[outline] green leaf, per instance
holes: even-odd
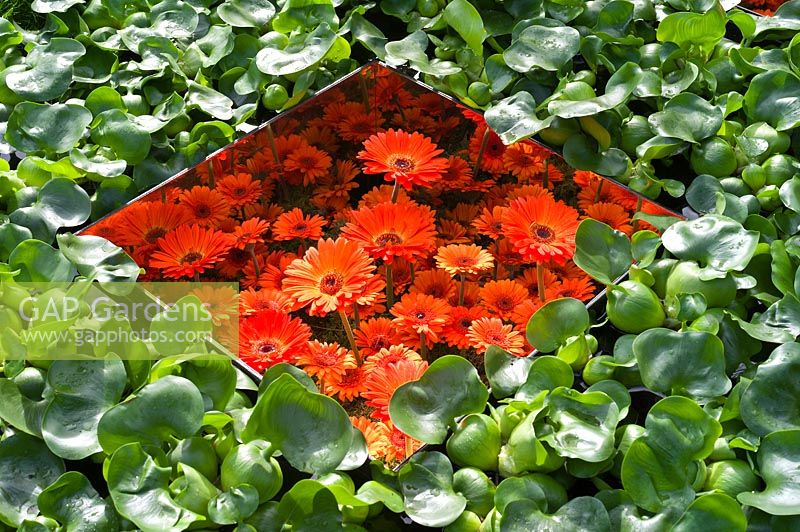
[[[515,397],[517,400],[532,400],[542,391],[551,391],[559,387],[571,387],[574,381],[574,376],[573,371],[569,364],[558,357],[552,356],[539,356],[534,358],[527,376],[525,383],[519,389]]]
[[[39,512],[37,505],[37,497],[46,487],[58,479],[65,471],[64,463],[50,452],[42,441],[29,435],[16,433],[0,442],[0,522],[12,527],[17,527],[26,519],[33,519]]]
[[[794,286],[794,279],[797,268],[794,267],[788,254],[783,240],[775,240],[770,243],[770,251],[772,268],[771,275],[771,279],[776,288],[784,294],[789,293],[795,295]]]
[[[64,12],[68,11],[70,7],[79,4],[84,4],[86,0],[33,0],[31,7],[32,10],[39,13]]]
[[[467,502],[464,497],[453,490],[453,475],[452,466],[446,456],[437,452],[415,454],[411,461],[400,470],[399,480],[404,499],[405,512],[415,522],[428,527],[442,527],[454,522],[464,510]]]
[[[493,397],[504,398],[515,394],[526,380],[533,360],[530,358],[511,355],[497,346],[491,345],[487,348],[484,356],[485,372],[490,385]]]
[[[75,532],[93,532],[99,530],[115,530],[119,527],[117,514],[111,505],[102,499],[90,482],[82,473],[75,471],[70,471],[65,473],[41,492],[38,496],[38,506],[42,515],[57,520],[68,529]]]
[[[603,462],[615,454],[614,432],[620,419],[619,407],[609,396],[601,392],[581,392],[564,387],[553,390],[549,397],[549,410],[548,417],[555,430],[545,438],[561,456],[580,459],[590,463]]]
[[[100,237],[85,235],[80,236],[69,233],[65,233],[57,236],[59,248],[66,258],[70,260],[76,267],[80,275],[101,282],[131,282],[135,281],[139,273],[140,268],[123,249]]]
[[[800,212],[800,178],[795,176],[783,183],[779,190],[779,195],[782,203],[794,212]]]
[[[745,113],[751,122],[763,121],[768,123],[779,131],[785,131],[796,127],[800,122],[800,79],[794,74],[780,69],[761,73],[752,78],[745,94],[744,105]]]
[[[14,249],[9,258],[9,264],[12,268],[21,270],[16,280],[31,282],[69,282],[73,280],[76,272],[73,266],[69,261],[60,251],[41,241],[32,239],[23,241]]]
[[[232,118],[233,114],[233,101],[223,94],[209,87],[190,81],[187,84],[188,88],[186,99],[187,110],[197,109],[211,116],[220,120],[228,120]]]
[[[104,360],[57,360],[52,363],[48,372],[48,384],[51,389],[52,399],[44,413],[42,421],[42,435],[45,442],[53,453],[68,460],[80,460],[102,450],[98,438],[97,430],[100,419],[109,409],[119,401],[127,383],[127,376],[124,365],[117,357]]]
[[[466,0],[453,0],[447,4],[443,12],[443,20],[458,33],[476,55],[483,56],[483,41],[486,37],[486,33],[481,15],[475,7]]]
[[[120,159],[116,159],[116,155],[106,148],[94,145],[89,145],[81,149],[77,148],[73,148],[70,152],[70,162],[77,168],[86,172],[93,173],[103,177],[109,178],[119,176],[124,173],[127,167],[127,162]],[[104,179],[99,185],[101,189],[110,180]],[[128,198],[128,200],[133,199],[136,194]]]
[[[336,35],[327,23],[322,23],[311,33],[293,38],[285,49],[272,48],[268,47],[262,49],[256,56],[256,65],[264,74],[279,76],[300,72],[320,61],[328,52],[336,40]]]
[[[54,37],[47,44],[35,46],[25,59],[25,65],[28,69],[16,69],[6,75],[6,83],[9,88],[24,99],[33,101],[42,102],[59,98],[68,88],[72,81],[72,65],[87,52],[81,43],[73,39]]]
[[[762,491],[757,493],[747,492],[740,493],[737,497],[740,503],[757,508],[772,515],[797,515],[800,511],[800,430],[795,429],[772,432],[763,438],[758,449],[758,457],[759,471],[766,484],[766,488]]]
[[[189,349],[193,349],[198,339],[210,337],[214,326],[211,315],[200,300],[194,295],[186,295],[155,316],[150,323],[150,333],[153,345],[161,357],[185,353]]]
[[[590,530],[598,532],[612,532],[611,523],[608,513],[600,500],[593,497],[584,496],[574,498],[560,508],[552,515],[543,514],[534,501],[524,499],[511,502],[506,507],[500,520],[500,532],[526,532],[534,530],[544,532],[561,532],[567,530]]]
[[[310,391],[287,373],[274,380],[259,398],[242,434],[243,440],[266,439],[282,452],[285,458],[293,467],[301,471],[323,474],[333,471],[343,461],[349,450],[352,438],[349,417],[339,403],[327,396]]]
[[[72,227],[80,225],[89,218],[91,210],[91,204],[88,196],[82,188],[70,179],[62,178],[54,178],[47,182],[37,193],[35,202],[31,205],[16,209],[9,217],[10,221],[18,225],[24,226],[30,229],[34,237],[46,242],[52,242],[56,232],[63,227]]]
[[[9,222],[0,224],[0,261],[7,261],[11,253],[17,245],[21,242],[32,238],[32,232],[26,227]]]
[[[627,155],[621,150],[613,147],[606,150],[599,150],[596,142],[590,140],[585,134],[572,134],[563,146],[563,155],[567,163],[577,169],[590,170],[605,176],[621,176],[627,172],[631,162]]]
[[[41,438],[41,420],[47,404],[46,400],[35,401],[23,395],[16,383],[10,379],[4,378],[0,380],[0,396],[4,397],[0,404],[0,419],[17,430]]]
[[[533,97],[528,92],[520,91],[513,95],[498,102],[486,111],[485,118],[487,123],[500,137],[504,143],[510,144],[529,137],[548,127],[554,118],[549,116],[541,121],[536,114],[536,103]]]
[[[800,369],[800,344],[792,342],[781,345],[774,350],[766,361],[758,365],[755,376],[742,395],[740,405],[741,418],[750,430],[761,437],[775,431],[800,428],[800,383],[793,377]]]
[[[626,101],[639,83],[642,71],[640,67],[632,62],[628,62],[615,71],[606,84],[606,89],[603,95],[580,100],[568,99],[553,99],[548,104],[548,113],[563,118],[574,118],[593,115],[616,107]]]
[[[169,485],[172,468],[159,466],[154,459],[145,452],[140,442],[134,442],[119,447],[109,458],[106,476],[111,498],[118,512],[145,532],[168,531],[178,531],[183,530],[196,521],[205,520],[205,518],[177,504],[170,493]]]
[[[196,386],[190,381],[184,378],[175,376],[166,376],[153,383],[147,385],[121,403],[108,410],[100,419],[98,427],[98,438],[103,450],[110,454],[124,445],[133,442],[157,445],[173,437],[181,439],[194,435],[201,428],[204,412],[202,396]],[[174,405],[182,405],[177,411]]]
[[[641,333],[633,343],[633,348],[644,385],[655,391],[679,395],[687,395],[701,400],[705,400],[726,394],[731,388],[731,383],[725,372],[725,358],[723,344],[719,338],[707,332],[694,332],[690,331],[678,332],[662,328],[654,328]]]
[[[273,18],[276,12],[275,6],[267,0],[228,0],[216,7],[218,16],[225,22],[231,26],[235,27],[254,28],[261,28]]]
[[[503,53],[503,57],[509,67],[519,72],[525,73],[534,68],[539,68],[550,71],[557,71],[574,57],[580,51],[580,33],[574,28],[567,26],[550,27],[538,25],[526,27]]]
[[[710,493],[701,496],[691,503],[685,512],[672,529],[675,532],[692,532],[701,529],[706,532],[744,532],[747,528],[747,520],[741,506],[731,497],[723,493]]]
[[[739,271],[743,270],[749,262],[755,252],[759,237],[757,232],[745,230],[740,223],[720,215],[708,215],[691,221],[680,221],[671,225],[662,235],[662,243],[670,253],[683,260],[696,260],[703,266],[707,266],[722,271],[734,270]]]
[[[583,333],[590,327],[590,318],[585,306],[581,301],[571,298],[560,298],[547,303],[535,312],[529,321],[526,328],[527,339],[532,346],[542,352],[547,353],[554,351],[560,346],[565,344],[569,338]]]
[[[29,102],[23,102],[16,105],[8,119],[8,127],[5,133],[5,140],[18,150],[28,153],[42,151],[52,153],[63,153],[69,151],[81,138],[85,129],[92,122],[92,113],[82,106],[74,104],[40,104]],[[41,127],[41,124],[48,124],[48,127]]]
[[[276,530],[281,530],[282,525],[294,530],[322,530],[326,528],[337,528],[341,526],[342,520],[342,515],[334,495],[326,486],[314,480],[304,479],[298,482],[281,498],[277,511],[276,517],[270,520],[277,526]]]
[[[126,160],[128,164],[137,164],[145,159],[150,151],[151,139],[150,133],[133,122],[130,116],[118,109],[110,109],[97,115],[92,123],[91,138],[95,143],[113,149],[118,158]]]
[[[661,136],[681,139],[688,142],[697,143],[715,134],[721,126],[723,121],[722,109],[711,104],[702,98],[692,93],[681,93],[667,102],[662,111],[650,115],[648,121],[652,128]]]
[[[598,281],[606,285],[613,284],[630,269],[633,260],[630,241],[624,233],[613,229],[604,223],[588,217],[580,223],[575,237],[576,249],[573,259],[576,265]]]
[[[486,387],[481,381],[477,371],[471,363],[460,356],[447,355],[437,359],[432,363],[419,380],[405,383],[395,391],[390,401],[389,410],[391,420],[400,430],[416,439],[429,443],[442,443],[447,435],[448,427],[452,425],[457,417],[471,413],[481,413],[484,409],[489,395]]]
[[[281,469],[277,461],[268,454],[274,451],[268,443],[262,440],[257,440],[236,446],[225,458],[222,464],[220,472],[220,484],[223,489],[228,490],[240,484],[247,484],[252,486],[256,489],[261,503],[267,502],[277,494],[282,485],[283,477]]]
[[[401,494],[387,486],[375,480],[369,480],[359,487],[356,496],[363,501],[372,504],[379,502],[383,503],[389,510],[395,513],[399,513],[403,511],[404,506]]]
[[[714,47],[725,35],[726,18],[724,9],[718,2],[714,7],[705,13],[678,12],[670,14],[659,23],[657,30],[656,38],[661,42],[673,42],[684,48],[695,46],[707,52],[711,51]]]
[[[252,486],[248,484],[241,484],[217,495],[208,502],[208,514],[212,521],[218,524],[235,524],[249,517],[255,512],[259,505],[259,496],[257,490]]]

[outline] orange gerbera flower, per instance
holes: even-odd
[[[387,450],[391,445],[389,438],[390,431],[384,423],[371,420],[364,416],[356,417],[350,417],[352,423],[364,436],[368,449],[369,456],[374,459],[381,459],[387,454]]]
[[[369,135],[374,133],[378,129],[382,128],[385,122],[382,114],[373,111],[369,113],[365,112],[358,112],[350,114],[343,118],[336,126],[337,131],[343,140],[355,143],[361,141]]]
[[[463,225],[470,225],[480,212],[481,207],[478,205],[460,202],[452,209],[447,210],[445,214],[449,218]]]
[[[226,175],[216,183],[216,190],[220,192],[228,201],[233,206],[239,206],[248,205],[257,202],[261,198],[262,188],[260,180],[254,180],[251,174],[241,172],[234,175]]]
[[[515,186],[507,193],[507,199],[509,202],[517,198],[530,197],[546,197],[554,200],[554,197],[552,191],[537,184],[529,184],[527,185]]]
[[[364,194],[358,204],[358,208],[373,207],[381,203],[387,203],[391,202],[393,191],[393,187],[390,185],[381,185],[370,190],[368,193]],[[399,189],[395,203],[400,204],[412,202],[412,201],[404,189]]]
[[[328,171],[332,163],[331,157],[326,153],[313,146],[303,146],[291,152],[284,161],[284,169],[290,172],[294,172],[302,176],[302,180],[304,187],[315,182],[317,178],[325,175]]]
[[[484,125],[477,128],[470,139],[469,146],[469,157],[474,164],[480,154],[480,169],[493,174],[502,174],[505,170],[504,155],[506,148],[499,136]],[[480,150],[483,145],[483,151]]]
[[[421,336],[430,344],[439,342],[439,334],[443,331],[449,312],[450,307],[446,301],[428,295],[417,293],[408,293],[389,310],[394,317],[393,321],[401,332],[404,343],[416,348],[421,346]]]
[[[419,133],[415,132],[410,134],[400,130],[390,130],[373,135],[364,142],[364,150],[358,153],[357,158],[365,162],[364,173],[371,174],[385,174],[385,179],[390,182],[395,181],[409,191],[413,185],[422,186],[429,186],[434,182],[441,179],[442,174],[447,168],[448,160],[437,156],[443,152],[430,139]]]
[[[420,272],[416,274],[415,279],[410,291],[429,295],[439,299],[447,300],[456,293],[457,287],[449,273],[441,269],[433,269]]]
[[[582,188],[587,186],[591,183],[595,183],[601,180],[601,177],[597,174],[591,171],[583,170],[575,170],[572,179],[575,184]]]
[[[600,202],[589,206],[585,210],[585,215],[581,218],[591,218],[604,223],[617,230],[629,235],[631,234],[633,230],[628,213],[624,208],[617,204]]]
[[[595,287],[587,276],[583,278],[575,278],[573,279],[565,278],[558,287],[558,291],[554,294],[553,298],[569,297],[583,301],[589,301],[595,294]]]
[[[561,279],[572,278],[584,278],[588,275],[573,262],[569,261],[563,264],[558,264],[553,262],[545,263],[544,266]]]
[[[354,355],[347,349],[334,342],[330,343],[313,340],[308,342],[308,350],[297,359],[297,365],[303,368],[305,372],[324,383],[338,381],[345,375],[346,370],[355,368],[357,364]]]
[[[454,221],[440,218],[438,226],[438,237],[436,240],[438,245],[461,244],[469,242],[470,240],[467,235],[467,230],[464,226]]]
[[[454,156],[448,157],[448,168],[442,172],[439,184],[446,190],[461,190],[464,186],[472,181],[472,169],[467,161],[460,157]]]
[[[392,122],[396,125],[402,126],[409,130],[422,132],[428,135],[433,135],[437,133],[438,127],[437,121],[429,115],[422,109],[416,108],[404,109],[402,113],[395,113],[392,118]]]
[[[352,161],[337,160],[335,164],[337,172],[329,174],[320,178],[311,201],[311,203],[319,208],[328,208],[341,211],[347,207],[350,199],[350,191],[358,187],[358,183],[353,181],[358,174],[359,170]]]
[[[283,290],[299,303],[305,305],[310,304],[310,315],[324,315],[330,312],[344,310],[347,304],[368,304],[373,301],[376,293],[365,293],[366,284],[375,276],[375,266],[369,256],[357,243],[341,238],[318,241],[317,247],[309,248],[302,259],[296,259],[286,268],[282,286]]]
[[[371,355],[364,361],[363,366],[368,373],[378,368],[384,368],[389,365],[401,361],[421,362],[423,360],[418,353],[402,344],[398,345],[392,345],[387,348],[383,348]]]
[[[491,313],[497,314],[501,319],[509,319],[517,305],[528,299],[529,294],[526,288],[519,283],[513,280],[501,280],[487,282],[481,290],[481,304]]]
[[[152,253],[150,265],[160,269],[165,277],[175,279],[183,277],[191,277],[213,267],[213,265],[222,260],[233,244],[232,237],[227,234],[197,225],[181,225],[158,240],[157,250]]]
[[[440,247],[435,258],[438,267],[443,269],[448,272],[451,276],[469,274],[474,274],[491,269],[493,265],[493,259],[492,255],[482,248],[476,245],[461,245],[459,244]]]
[[[190,222],[192,218],[190,211],[182,206],[158,202],[140,202],[132,205],[121,211],[120,215],[113,218],[113,224],[116,230],[116,237],[114,242],[123,246],[138,246],[142,244],[155,244],[158,239],[179,226]]]
[[[534,296],[538,295],[538,276],[536,268],[528,268],[523,271],[522,275],[514,279],[525,287],[530,295]],[[547,294],[549,290],[554,290],[561,286],[558,276],[548,268],[543,268],[543,277],[546,293]]]
[[[298,318],[292,318],[283,312],[272,310],[266,310],[242,320],[239,333],[239,350],[242,361],[258,371],[263,371],[275,364],[281,362],[292,363],[307,350],[307,343],[311,336],[311,329]]]
[[[580,190],[577,196],[577,203],[579,208],[584,211],[593,204],[600,202],[615,203],[615,198],[612,193],[613,189],[617,188],[606,181],[600,180],[595,182],[591,182]]]
[[[233,235],[235,238],[235,246],[239,249],[245,249],[248,245],[263,244],[264,242],[263,234],[269,229],[269,222],[256,218],[252,218],[243,222],[234,229]]]
[[[465,349],[469,347],[470,343],[467,335],[471,326],[473,321],[485,317],[489,315],[483,307],[475,305],[470,307],[462,306],[458,306],[452,307],[450,315],[443,333],[446,342],[452,347],[461,349]]]
[[[498,239],[502,233],[502,214],[505,209],[503,206],[494,206],[491,211],[484,207],[482,214],[472,222],[472,226],[476,229],[479,234],[486,235],[493,239]]]
[[[522,328],[526,327],[530,319],[536,311],[545,304],[537,298],[530,298],[519,304],[514,310],[511,316],[511,320],[516,324]],[[546,301],[550,301],[550,298],[546,296]]]
[[[198,298],[211,315],[212,322],[215,326],[219,326],[224,322],[229,322],[238,312],[238,299],[239,295],[238,291],[231,287],[226,285],[218,286],[208,285],[204,285],[193,289],[190,293]]]
[[[193,221],[199,225],[206,226],[215,226],[227,217],[231,210],[231,205],[225,196],[217,190],[204,186],[194,186],[192,189],[182,192],[179,197],[180,204],[190,209],[194,217]]]
[[[358,243],[373,259],[379,259],[390,265],[395,257],[402,257],[409,261],[415,261],[418,257],[426,255],[432,249],[436,232],[434,222],[434,212],[428,207],[410,203],[404,204],[383,203],[371,208],[363,208],[350,213],[351,222],[342,227],[341,236]]]
[[[288,295],[279,290],[267,288],[256,291],[253,287],[239,293],[239,305],[240,313],[247,317],[265,310],[274,310],[288,313],[294,309],[294,302]]]
[[[367,373],[362,367],[346,368],[344,374],[337,378],[333,378],[329,381],[325,381],[323,389],[325,394],[331,396],[337,396],[341,402],[347,402],[359,397],[362,393],[368,389],[366,382],[367,377]]]
[[[503,226],[505,235],[513,244],[517,252],[527,260],[533,262],[554,261],[562,264],[573,256],[575,248],[575,236],[578,225],[578,212],[562,202],[549,199],[528,197],[513,201],[503,215]]]
[[[413,454],[422,446],[422,442],[415,440],[395,427],[390,421],[385,423],[389,431],[388,435],[389,445],[386,449],[385,460],[390,463],[404,460],[410,456],[409,451]]]
[[[375,408],[371,415],[375,418],[385,422],[390,420],[389,413],[389,402],[396,389],[408,382],[418,380],[428,367],[428,363],[424,361],[416,361],[402,360],[383,367],[379,367],[370,372],[366,381],[367,389],[360,394],[366,400],[366,405]]]
[[[326,224],[325,220],[321,217],[317,215],[313,215],[305,216],[300,208],[296,208],[280,215],[273,225],[273,239],[276,241],[282,241],[300,238],[314,240],[319,239],[322,235],[322,229]]]
[[[354,332],[356,344],[362,355],[368,356],[377,352],[384,348],[388,348],[399,342],[400,338],[397,329],[389,318],[381,317],[362,321]]]
[[[507,171],[522,180],[527,181],[544,171],[544,161],[546,157],[546,153],[531,142],[518,142],[508,146],[503,155],[503,160]]]
[[[324,151],[333,152],[338,151],[339,147],[338,138],[332,128],[323,125],[318,127],[314,126],[309,127],[302,132],[301,135],[310,145]]]
[[[524,340],[518,331],[514,330],[512,326],[504,324],[499,318],[493,318],[485,317],[477,320],[472,324],[467,335],[471,346],[476,349],[479,353],[485,353],[486,349],[491,345],[497,346],[513,355],[520,356],[524,354],[523,348]]]

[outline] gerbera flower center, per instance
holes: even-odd
[[[194,262],[203,258],[203,254],[199,252],[195,251],[191,251],[185,255],[184,255],[180,261],[182,263],[189,263]]]
[[[257,350],[260,354],[264,355],[268,355],[277,351],[278,351],[278,347],[272,342],[267,341],[258,345]]]
[[[211,208],[207,205],[198,205],[195,210],[195,212],[196,216],[200,218],[204,218],[208,217],[211,213]]]
[[[461,256],[456,258],[455,262],[457,266],[464,267],[469,267],[475,265],[476,261],[473,257]]]
[[[413,169],[414,165],[413,161],[406,157],[400,156],[396,156],[393,161],[391,161],[390,165],[398,170],[403,171],[407,171]]]
[[[467,329],[472,325],[472,321],[467,318],[465,318],[461,320],[460,324],[462,328],[466,330]]]
[[[505,336],[498,332],[491,332],[487,334],[487,340],[489,340],[488,344],[489,343],[496,345],[501,345],[505,340]]]
[[[421,321],[425,319],[427,315],[425,312],[421,311],[417,311],[414,315],[416,319]]]
[[[319,286],[320,291],[328,295],[335,295],[340,291],[343,285],[343,279],[342,275],[336,272],[329,272],[320,279]]]
[[[167,232],[165,228],[161,227],[153,227],[145,233],[144,239],[149,243],[154,243],[160,238],[164,236]]]
[[[307,169],[313,168],[317,163],[317,159],[313,157],[307,156],[305,157],[301,157],[299,160],[300,166]]]
[[[239,196],[244,196],[247,190],[243,187],[238,187],[233,189],[233,195],[238,197]]]
[[[496,300],[495,305],[501,310],[506,311],[511,311],[514,307],[514,303],[512,299],[508,297],[501,297]]]
[[[390,347],[390,343],[387,337],[383,335],[374,337],[370,343],[370,347],[375,350],[378,350]]]
[[[293,227],[294,232],[303,232],[309,229],[308,225],[304,222],[300,222]]]
[[[539,241],[544,242],[548,242],[552,241],[555,237],[555,233],[551,228],[537,223],[534,223],[530,225],[531,232]]]
[[[315,357],[315,361],[318,365],[323,366],[336,366],[339,362],[339,358],[335,350],[331,349],[324,349],[317,353]]]
[[[384,233],[378,236],[375,240],[376,244],[382,246],[386,246],[387,244],[391,244],[395,245],[403,242],[402,238],[395,233],[388,232],[390,233]]]

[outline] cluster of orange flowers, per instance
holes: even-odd
[[[750,8],[764,15],[772,15],[780,6],[786,2],[786,0],[747,0],[741,3],[745,7]]]
[[[597,289],[585,273],[571,263],[577,226],[581,218],[592,217],[630,234],[632,211],[654,209],[631,193],[589,172],[575,172],[570,181],[554,155],[530,141],[506,147],[477,114],[465,110],[463,116],[447,115],[428,94],[413,96],[388,78],[377,79],[378,106],[337,99],[326,106],[322,115],[289,128],[300,132],[257,138],[263,149],[246,157],[224,154],[232,166],[223,169],[224,160],[194,170],[195,185],[163,189],[155,200],[138,202],[91,230],[127,248],[151,279],[237,280],[241,283],[239,345],[241,359],[260,372],[281,361],[298,365],[316,380],[323,392],[351,405],[354,424],[364,433],[373,457],[399,461],[420,446],[391,425],[388,402],[398,386],[421,377],[431,357],[455,351],[474,358],[494,344],[520,357],[532,351],[523,331],[530,317],[545,301],[561,297],[591,300]],[[439,146],[452,131],[466,131],[465,148],[446,155]],[[222,315],[230,294],[217,297],[211,308]],[[556,194],[572,199],[574,207],[556,198]],[[376,183],[373,175],[382,176],[386,184]]]

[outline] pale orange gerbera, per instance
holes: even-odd
[[[371,174],[385,174],[385,179],[390,182],[396,181],[400,185],[409,190],[415,185],[420,186],[429,186],[434,182],[441,179],[442,172],[447,169],[448,160],[437,156],[443,152],[430,139],[419,133],[415,132],[410,134],[400,130],[390,130],[370,136],[364,143],[364,149],[358,153],[357,158],[365,162],[364,173]]]
[[[451,297],[456,294],[457,287],[449,273],[441,269],[435,269],[419,272],[416,274],[414,282],[410,289],[411,292],[417,292],[435,297],[435,298],[447,300]]]
[[[472,162],[475,163],[480,155],[480,169],[493,174],[502,174],[505,170],[504,155],[506,147],[498,135],[484,125],[477,128],[470,139],[469,146],[469,155]]]
[[[401,332],[403,342],[413,347],[420,347],[422,339],[431,344],[439,342],[439,334],[443,331],[449,312],[450,308],[446,301],[423,294],[415,293],[408,293],[389,310],[394,317],[393,321]]]
[[[471,326],[467,334],[470,344],[479,353],[484,353],[490,345],[494,345],[516,356],[524,356],[523,348],[524,340],[518,331],[514,330],[512,326],[504,324],[499,318],[486,318],[477,319]]]
[[[310,313],[314,315],[324,315],[331,312],[344,310],[347,304],[369,304],[376,295],[364,293],[367,284],[375,274],[375,266],[369,256],[357,243],[341,238],[318,241],[317,247],[309,248],[302,259],[296,259],[286,269],[281,288],[299,303],[305,305],[310,304]]]
[[[500,280],[498,281],[488,281],[481,290],[481,303],[489,312],[497,315],[503,319],[509,319],[517,305],[528,299],[529,294],[526,288],[519,283],[513,280]]]
[[[300,208],[296,208],[288,212],[281,214],[272,226],[273,238],[276,241],[282,241],[291,240],[299,238],[305,239],[316,240],[322,236],[322,229],[326,223],[322,216],[314,215],[305,216]]]
[[[307,350],[307,343],[311,336],[311,329],[298,318],[292,318],[285,313],[273,310],[266,310],[241,321],[239,333],[239,351],[241,360],[258,371],[263,371],[276,363],[283,362],[294,363],[298,357]]]
[[[518,142],[508,146],[503,155],[503,160],[506,170],[518,178],[527,181],[544,171],[544,162],[547,155],[542,149],[530,142]]]
[[[375,408],[371,415],[382,421],[389,421],[389,402],[396,389],[408,382],[418,380],[428,367],[428,363],[424,361],[417,361],[401,360],[383,367],[378,367],[369,373],[366,381],[367,389],[360,394],[366,401],[366,405]]]
[[[575,249],[575,236],[578,225],[578,212],[564,203],[546,198],[527,197],[513,201],[503,215],[503,226],[505,235],[513,244],[517,252],[527,260],[533,262],[542,262],[550,260],[562,264],[573,256]]]
[[[470,342],[467,336],[473,321],[489,316],[485,309],[477,305],[468,307],[464,306],[458,306],[452,307],[450,315],[443,333],[446,342],[452,347],[461,349],[465,349],[470,346]]]
[[[367,356],[400,342],[400,337],[395,326],[389,318],[379,317],[362,321],[354,332],[357,347],[358,347],[363,356]]]
[[[158,240],[156,250],[151,254],[150,266],[161,269],[165,277],[174,279],[196,276],[213,267],[216,263],[221,261],[233,245],[231,236],[221,232],[195,225],[181,225]]]
[[[364,416],[356,417],[350,417],[352,423],[364,436],[367,445],[369,456],[373,459],[381,459],[385,457],[388,449],[391,445],[389,438],[390,431],[384,423],[378,421],[374,421]]]
[[[179,197],[179,203],[189,209],[193,216],[194,223],[204,226],[215,226],[227,217],[231,210],[231,204],[223,194],[216,190],[205,186],[194,186],[192,189],[182,192]]]
[[[219,326],[230,321],[238,313],[238,300],[239,292],[230,286],[224,285],[219,286],[209,285],[203,285],[191,290],[190,294],[196,296],[201,302],[204,307],[210,314],[214,325]]]
[[[329,380],[324,382],[323,390],[325,394],[333,397],[337,396],[341,402],[348,402],[358,397],[368,389],[366,382],[367,377],[367,373],[364,368],[360,367],[347,368],[341,376],[334,376]]]
[[[119,215],[113,217],[111,221],[116,231],[115,243],[122,246],[138,246],[144,244],[155,244],[157,240],[177,227],[192,221],[191,211],[182,206],[158,202],[135,203],[121,211]]]
[[[522,328],[526,327],[528,322],[535,312],[545,304],[540,299],[532,297],[519,304],[514,310],[511,316],[511,320],[516,324]],[[546,297],[546,301],[550,301],[550,298]]]
[[[423,360],[418,353],[402,344],[392,345],[387,348],[383,348],[371,355],[364,361],[363,366],[368,373],[378,368],[384,368],[389,365],[401,361],[421,362]]]
[[[288,295],[279,290],[269,288],[265,288],[257,291],[253,288],[249,288],[239,293],[239,310],[242,315],[247,316],[258,313],[264,310],[275,310],[287,313],[294,310],[294,302]]]
[[[222,194],[232,206],[240,206],[247,205],[258,202],[262,194],[261,180],[254,180],[251,174],[242,172],[233,175],[226,175],[216,183],[216,190]]]
[[[460,190],[465,186],[472,181],[472,169],[467,161],[460,157],[454,156],[448,157],[448,168],[442,172],[440,180],[438,184],[446,190]]]
[[[336,342],[329,343],[313,340],[308,342],[308,350],[297,359],[297,365],[303,368],[305,372],[324,383],[341,380],[347,370],[355,368],[357,364],[353,354]]]
[[[438,267],[443,269],[453,276],[457,275],[476,274],[491,269],[493,265],[493,259],[492,255],[482,248],[476,245],[464,245],[459,244],[440,247],[435,258]]]
[[[630,217],[628,213],[622,206],[611,203],[600,202],[589,206],[585,210],[585,215],[581,218],[591,218],[604,223],[617,230],[629,235],[633,232],[633,228],[630,222]]]
[[[291,152],[284,161],[284,169],[290,172],[296,173],[302,176],[302,182],[304,186],[308,185],[315,182],[317,178],[325,175],[328,171],[332,163],[331,157],[326,153],[313,146],[303,146]]]
[[[269,222],[256,218],[252,218],[243,222],[234,229],[233,234],[235,241],[235,246],[239,249],[244,249],[249,245],[264,244],[263,234],[269,229]]]
[[[383,203],[371,208],[363,208],[350,213],[351,222],[342,227],[342,236],[359,244],[372,258],[381,260],[387,264],[391,264],[395,257],[402,257],[409,261],[414,261],[419,257],[427,255],[433,246],[436,233],[433,211],[429,207],[409,203],[403,204]]]
[[[583,301],[587,301],[594,297],[596,290],[594,286],[588,277],[581,278],[573,278],[575,279],[565,278],[558,287],[558,291],[554,295],[553,299],[564,297],[569,297]]]
[[[476,229],[478,233],[489,237],[493,239],[498,239],[502,234],[502,215],[505,209],[503,206],[494,206],[491,211],[486,208],[484,208],[481,215],[472,222],[472,226]]]

